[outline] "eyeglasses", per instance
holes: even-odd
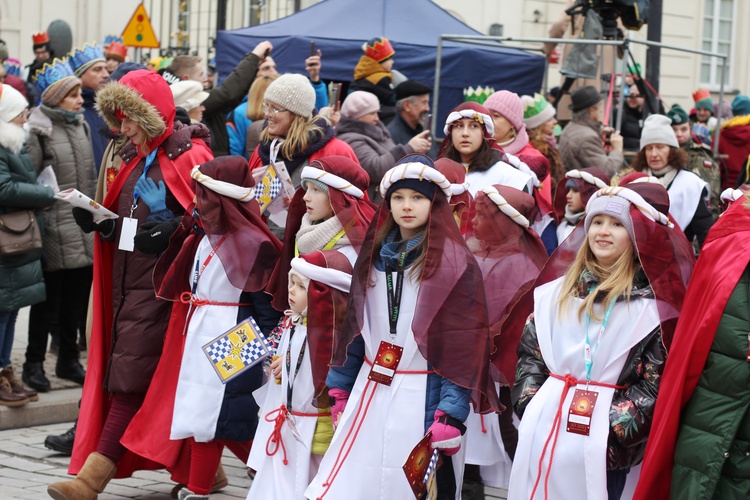
[[[642,97],[640,94],[629,94],[627,97],[630,99],[634,99]]]
[[[265,115],[266,114],[270,114],[274,117],[275,117],[280,113],[289,111],[290,110],[283,109],[279,109],[271,107],[268,103],[263,103],[262,105],[262,109]]]

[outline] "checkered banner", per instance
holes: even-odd
[[[280,197],[281,194],[290,199],[294,194],[295,190],[285,166],[283,162],[278,162],[269,165],[263,169],[265,170],[257,169],[253,171],[254,178],[257,170],[261,176],[256,178],[255,197],[260,206],[261,213],[265,215],[275,213],[283,209],[285,205],[281,201],[284,197]]]
[[[264,337],[252,316],[248,318],[202,347],[205,354],[222,382],[226,383],[264,359],[271,354]]]

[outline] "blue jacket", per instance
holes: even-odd
[[[242,103],[233,110],[227,118],[226,126],[229,142],[229,155],[235,155],[242,156],[249,160],[246,150],[246,138],[247,130],[252,122],[247,116],[247,110],[248,104],[246,96]]]
[[[94,107],[96,94],[94,90],[88,88],[82,87],[82,96],[84,100],[83,108],[84,110],[84,118],[89,126],[91,133],[91,139],[94,157],[94,162],[97,173],[99,172],[103,156],[109,141],[109,139],[101,133],[106,129],[105,122]]]

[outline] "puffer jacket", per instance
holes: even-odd
[[[631,350],[616,384],[627,388],[615,390],[609,411],[610,427],[607,454],[607,470],[629,469],[642,461],[655,407],[658,389],[666,358],[666,353],[661,336],[661,328],[657,327]],[[526,325],[517,349],[518,359],[515,382],[512,389],[512,400],[516,414],[521,418],[527,406],[550,375],[541,353],[533,317]],[[644,272],[640,270],[636,274],[630,298],[653,298],[653,292]],[[596,281],[591,273],[583,272],[577,296],[584,299]],[[626,299],[620,296],[617,301]]]
[[[5,133],[6,127],[17,127],[9,123],[0,123],[0,213],[4,214],[24,210],[40,209],[52,205],[55,201],[52,190],[48,187],[35,185],[36,176],[30,159],[22,142],[14,142],[10,134]],[[0,257],[0,312],[10,312],[26,306],[42,302],[45,298],[45,284],[43,279],[41,263],[41,250],[10,257]],[[41,229],[44,225],[40,215],[36,217]]]
[[[68,123],[60,108],[52,108],[42,105],[33,110],[28,121],[30,132],[28,144],[29,154],[36,172],[41,172],[46,166],[51,165],[55,173],[60,190],[75,188],[93,199],[95,193],[97,177],[90,138],[90,131],[82,115],[76,123]],[[93,264],[93,235],[84,233],[74,221],[70,204],[58,203],[44,213],[43,263],[45,271],[82,268]]]
[[[675,448],[670,498],[709,499],[732,499],[747,498],[750,493],[750,398],[750,364],[747,359],[748,351],[748,332],[750,328],[750,267],[745,272],[735,287],[724,309],[702,373],[692,396],[683,410]]]
[[[370,177],[370,185],[368,189],[368,194],[375,203],[379,203],[381,198],[377,188],[384,174],[396,164],[403,156],[415,152],[409,144],[397,145],[393,141],[388,130],[383,123],[379,121],[375,125],[357,120],[342,117],[336,128],[336,136],[351,146],[358,159],[360,164]]]

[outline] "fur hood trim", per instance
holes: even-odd
[[[22,150],[27,139],[28,135],[27,130],[18,126],[17,125],[0,120],[0,147],[6,148],[8,150],[14,155],[18,155]]]
[[[167,127],[164,118],[156,107],[145,99],[142,95],[135,90],[119,82],[115,81],[109,83],[96,94],[96,109],[106,122],[108,127],[113,130],[120,130],[122,122],[116,117],[116,111],[120,110],[123,114],[132,119],[144,132],[149,140],[154,139],[162,135]]]

